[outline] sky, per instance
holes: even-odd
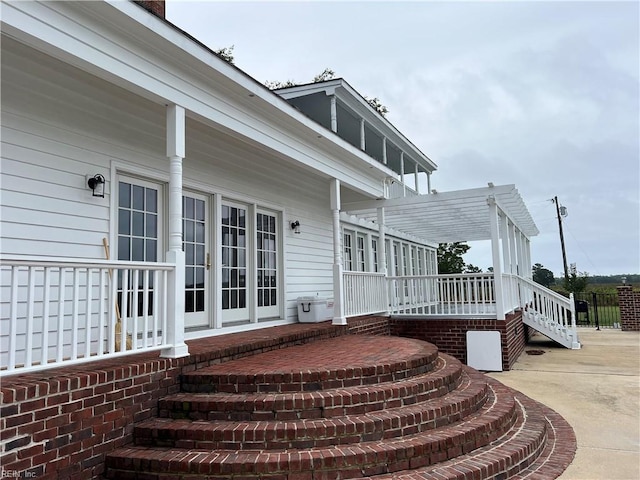
[[[563,226],[568,263],[592,276],[640,272],[640,2],[540,1],[436,1],[294,1],[272,2],[167,0],[167,19],[215,50],[233,46],[234,64],[260,82],[293,80],[298,83],[308,83],[328,66],[362,95],[379,98],[389,111],[386,118],[439,166],[432,176],[432,188],[445,191],[515,183],[541,233],[532,239],[532,263],[539,263],[561,278],[563,265],[554,197],[568,210]],[[485,270],[492,264],[489,242],[474,243],[465,260]]]

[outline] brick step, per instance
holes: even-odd
[[[369,477],[373,480],[463,480],[471,479],[486,480],[528,478],[517,474],[524,472],[537,463],[548,445],[549,424],[538,403],[513,390],[517,407],[516,409],[517,419],[510,431],[502,437],[473,451],[439,463],[419,468],[410,461],[411,470]],[[550,475],[548,470],[545,479],[556,478],[566,466],[555,475]]]
[[[166,478],[171,474],[178,478],[198,475],[202,478],[213,477],[217,479],[250,477],[275,479],[324,478],[357,478],[412,468],[447,460],[466,453],[495,441],[510,430],[517,418],[515,400],[511,390],[497,383],[491,383],[489,387],[488,398],[481,409],[456,423],[425,432],[392,439],[320,448],[265,451],[261,450],[223,450],[140,447],[122,448],[107,455],[107,478],[123,480],[141,478],[148,480]]]
[[[441,354],[432,371],[415,377],[395,382],[387,382],[375,385],[361,386],[342,389],[333,389],[315,392],[230,394],[224,393],[211,393],[207,394],[181,393],[168,396],[159,401],[159,417],[178,419],[234,421],[287,420],[329,418],[360,414],[418,403],[444,395],[457,388],[461,380],[462,364],[451,356]]]
[[[575,434],[572,428],[566,420],[556,412],[548,407],[529,398],[519,393],[516,398],[521,399],[527,410],[531,410],[530,403],[534,404],[536,408],[540,410],[546,421],[547,440],[541,453],[527,468],[509,477],[513,480],[546,480],[558,478],[573,461],[577,446]]]
[[[438,355],[437,347],[421,341],[395,337],[385,337],[385,348],[381,350],[379,337],[345,336],[263,353],[203,368],[183,376],[181,382],[182,391],[194,393],[222,392],[226,393],[307,392],[368,385],[401,380],[425,373],[434,369]],[[336,358],[336,351],[341,351],[340,355]]]
[[[426,431],[459,421],[481,408],[487,397],[487,384],[483,375],[475,372],[465,372],[460,387],[445,396],[425,402],[358,415],[315,420],[238,422],[230,421],[204,421],[153,419],[142,422],[134,428],[135,444],[194,449],[224,449],[229,450],[310,448],[359,443],[392,438]]]

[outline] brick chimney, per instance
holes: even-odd
[[[134,0],[134,2],[138,4],[152,13],[161,18],[165,19],[165,0]]]

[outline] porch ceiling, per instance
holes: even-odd
[[[344,203],[341,210],[366,220],[377,222],[377,207],[385,207],[385,225],[427,240],[441,243],[448,242],[474,241],[491,239],[489,208],[487,201],[490,196],[494,198],[500,211],[505,214],[516,227],[528,237],[536,236],[539,232],[515,185],[506,185],[438,193],[391,199],[381,199],[362,202]]]

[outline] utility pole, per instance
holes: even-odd
[[[555,196],[553,200],[556,206],[557,215],[559,230],[560,239],[563,259],[564,272],[565,282],[568,282],[569,276],[568,272],[568,268],[565,247],[562,224],[562,217],[567,215],[565,207],[560,207],[557,196]],[[561,216],[561,208],[563,214]]]

